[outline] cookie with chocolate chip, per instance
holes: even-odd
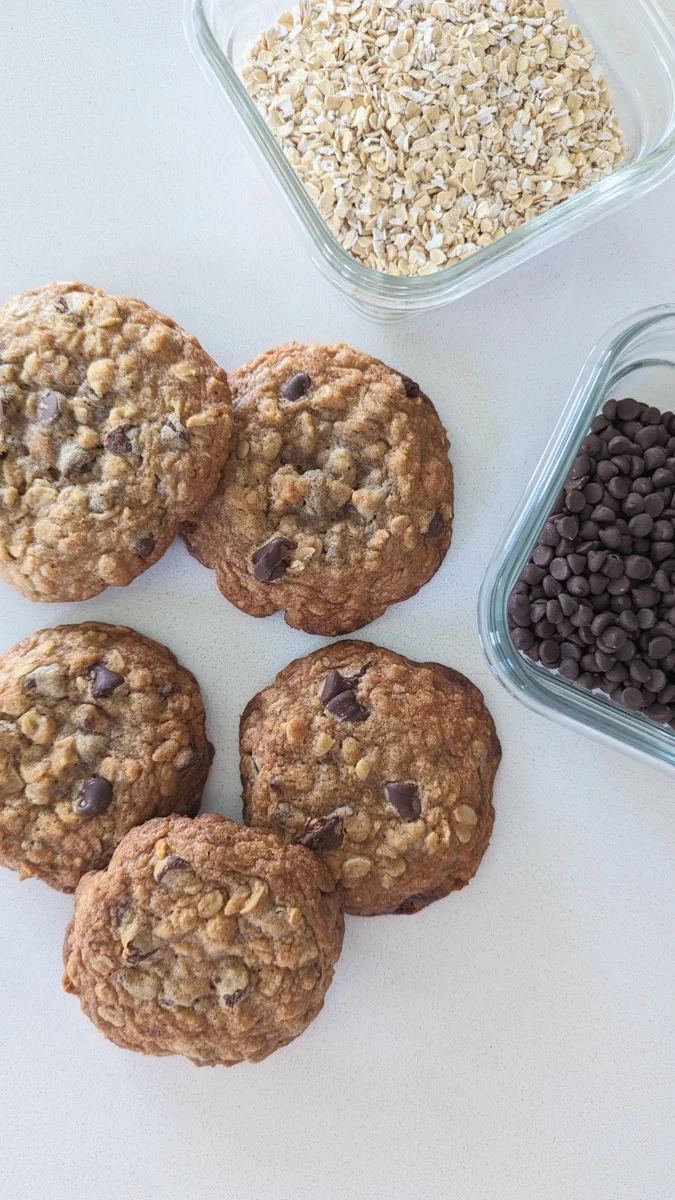
[[[117,848],[107,870],[87,875],[77,888],[73,920],[67,932],[64,950],[66,991],[78,995],[84,1012],[106,1037],[122,1047],[153,1055],[182,1054],[201,1066],[261,1060],[302,1033],[322,1007],[342,945],[344,923],[338,890],[325,866],[302,846],[287,846],[273,834],[242,828],[215,813],[192,820],[173,816],[149,822],[129,833]]]
[[[42,630],[25,639],[0,658],[0,864],[17,870],[22,878],[34,876],[63,891],[73,891],[83,873],[105,866],[118,842],[130,828],[153,817],[172,812],[196,814],[213,753],[206,736],[204,707],[197,682],[167,648],[128,628],[92,622]]]
[[[391,651],[362,641],[339,641],[287,666],[272,685],[253,698],[243,714],[240,732],[241,766],[246,823],[276,832],[288,842],[301,842],[319,855],[344,890],[346,911],[354,914],[411,913],[465,885],[475,873],[488,844],[493,824],[492,790],[501,750],[491,717],[477,688],[460,673],[436,663],[417,663]]]
[[[163,555],[181,522],[200,510],[213,492],[228,451],[231,422],[229,389],[225,372],[207,355],[193,336],[139,300],[108,296],[81,283],[57,283],[20,295],[0,307],[0,577],[34,601],[80,601],[112,585],[126,585]]]
[[[234,405],[233,453],[223,472],[217,492],[200,518],[182,527],[188,546],[203,564],[215,570],[219,588],[228,599],[251,615],[263,617],[282,609],[289,625],[328,637],[352,631],[379,617],[390,604],[411,597],[438,569],[450,545],[453,513],[453,477],[447,437],[436,411],[417,383],[368,355],[344,346],[290,344],[267,352],[230,376]]]

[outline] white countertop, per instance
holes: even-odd
[[[505,749],[495,795],[497,818],[492,845],[472,886],[414,918],[349,919],[343,955],[323,1013],[296,1043],[258,1066],[199,1070],[186,1061],[135,1056],[106,1043],[60,988],[61,943],[72,900],[0,870],[0,1121],[2,1194],[17,1200],[413,1200],[671,1200],[675,1192],[675,782],[528,712],[501,689],[485,667],[474,631],[475,602],[484,568],[592,344],[618,319],[642,307],[675,300],[675,182],[453,307],[387,329],[369,325],[352,312],[310,264],[243,148],[233,119],[205,84],[184,43],[179,0],[0,1],[3,136],[0,193],[0,293],[3,297],[54,279],[76,278],[141,297],[180,320],[227,367],[284,340],[351,341],[421,380],[451,431],[457,476],[456,535],[447,564],[417,599],[391,610],[363,635],[417,657],[438,658],[469,674],[485,691]],[[0,651],[42,625],[93,617],[127,622],[171,645],[202,681],[218,753],[208,787],[208,806],[239,817],[236,715],[286,661],[318,644],[275,619],[258,624],[221,600],[212,577],[175,546],[161,563],[130,587],[77,606],[31,606],[0,585]]]

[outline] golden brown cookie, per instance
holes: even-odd
[[[230,376],[234,406],[233,452],[214,497],[200,518],[182,526],[189,548],[204,565],[215,569],[219,588],[228,599],[249,614],[261,617],[283,609],[289,626],[329,636],[352,631],[376,619],[390,604],[411,597],[437,570],[450,546],[453,510],[453,477],[447,437],[434,407],[415,382],[373,358],[343,345],[332,346],[291,344],[268,351]]]
[[[196,680],[165,647],[128,628],[92,622],[42,630],[25,639],[0,658],[0,863],[18,871],[21,877],[36,876],[61,891],[73,891],[83,873],[106,865],[116,845],[130,828],[150,818],[172,812],[196,814],[213,753],[205,734],[204,707]]]
[[[106,295],[81,283],[57,283],[17,296],[0,308],[0,576],[32,601],[80,601],[101,592],[108,585],[126,585],[163,555],[182,521],[200,510],[211,496],[228,451],[231,422],[229,389],[225,372],[207,355],[195,338],[139,300]]]
[[[320,1012],[341,949],[344,925],[339,894],[329,873],[316,857],[302,847],[288,847],[275,835],[243,828],[215,813],[191,821],[176,816],[151,821],[129,833],[117,848],[107,870],[87,875],[77,888],[74,917],[67,933],[64,950],[66,990],[79,996],[83,1010],[105,1036],[122,1047],[156,1055],[183,1054],[199,1065],[232,1065],[243,1060],[259,1061],[299,1035]]]
[[[272,685],[251,700],[241,720],[240,741],[245,820],[249,825],[273,830],[289,842],[301,841],[319,855],[345,890],[345,910],[352,914],[411,913],[465,885],[475,873],[488,844],[493,824],[492,789],[502,752],[491,717],[477,688],[461,674],[437,663],[417,663],[391,651],[362,641],[341,641],[289,664]]]

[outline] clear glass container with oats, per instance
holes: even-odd
[[[578,23],[578,10],[546,0],[305,0],[290,12],[280,12],[279,0],[187,0],[187,31],[195,53],[233,103],[307,239],[312,257],[333,282],[370,315],[387,318],[448,303],[652,187],[672,170],[675,159],[675,37],[653,0],[586,0]]]

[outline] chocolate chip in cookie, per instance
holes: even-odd
[[[49,425],[58,418],[63,402],[64,404],[65,398],[62,394],[51,389],[45,389],[38,394],[36,413],[38,423],[42,425]]]
[[[160,859],[155,866],[154,871],[154,878],[157,883],[162,883],[170,872],[191,870],[190,865],[186,860],[179,855],[175,854],[169,854],[164,858]]]
[[[103,442],[105,449],[114,454],[119,455],[123,455],[131,453],[133,449],[132,443],[129,437],[129,433],[132,428],[131,424],[123,424],[115,427],[105,435]]]
[[[252,558],[255,577],[262,582],[273,582],[279,579],[285,572],[293,550],[293,543],[287,539],[279,537],[273,540],[255,552]]]
[[[404,385],[406,396],[414,398],[420,396],[421,392],[420,385],[408,376],[402,376],[402,381]]]
[[[342,818],[337,815],[332,815],[325,820],[314,825],[299,838],[299,842],[315,852],[334,850],[341,846],[344,835],[344,826]]]
[[[306,395],[311,386],[311,380],[308,374],[304,372],[299,372],[292,376],[281,390],[282,397],[290,401],[296,401]]]
[[[370,715],[368,710],[357,700],[355,692],[351,689],[347,689],[332,697],[325,705],[325,709],[341,722],[358,723],[366,721]]]
[[[393,805],[404,820],[414,820],[420,815],[421,807],[419,792],[416,784],[389,782],[384,785],[389,803]]]
[[[110,670],[100,663],[94,665],[90,671],[92,678],[91,694],[94,699],[106,698],[112,695],[115,690],[125,681],[124,676],[116,672]]]
[[[430,523],[426,531],[425,536],[430,539],[435,540],[443,536],[445,525],[442,515],[437,511],[432,518]]]
[[[143,559],[147,559],[151,557],[156,547],[156,541],[153,535],[146,534],[137,538],[135,542],[136,553]]]
[[[107,810],[113,799],[113,788],[109,781],[100,777],[93,777],[84,784],[80,797],[76,804],[76,810],[79,815],[86,817],[92,817],[99,816]]]

